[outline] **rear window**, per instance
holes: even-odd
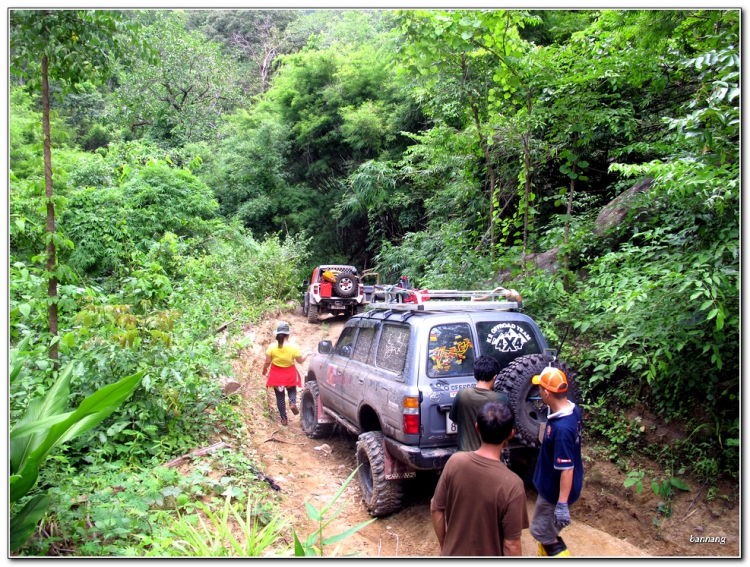
[[[481,354],[495,358],[500,364],[503,369],[517,357],[532,354],[540,354],[541,350],[537,342],[535,333],[530,325],[524,322],[481,322],[476,324]]]
[[[450,376],[473,375],[474,349],[470,328],[468,324],[453,324],[439,325],[432,328],[429,335],[427,375],[432,378],[440,378]]]
[[[397,373],[402,372],[404,368],[410,336],[410,328],[406,326],[388,325],[387,323],[383,328],[377,350],[376,363],[378,367]]]

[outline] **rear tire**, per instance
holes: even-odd
[[[332,287],[334,291],[339,297],[346,298],[357,296],[359,281],[352,271],[344,270],[337,275]]]
[[[364,503],[370,515],[375,517],[388,515],[400,509],[403,496],[402,480],[385,480],[385,458],[383,444],[384,435],[379,430],[360,434],[357,443],[357,463],[359,467],[358,475]]]
[[[578,374],[566,364],[558,360],[551,362],[547,356],[539,354],[521,356],[511,362],[498,376],[494,389],[506,394],[516,417],[517,427],[516,438],[526,446],[538,448],[541,444],[539,440],[539,431],[541,424],[546,422],[548,406],[542,402],[538,391],[539,387],[531,383],[533,376],[540,374],[543,369],[549,365],[562,370],[568,379],[569,386],[568,399],[580,405],[581,397],[580,389],[575,379]]]
[[[354,314],[360,314],[364,313],[365,309],[365,306],[362,304],[357,304],[355,307]]]
[[[302,309],[302,313],[304,317],[308,316],[309,306],[309,300],[308,293],[305,293]]]
[[[321,424],[317,422],[317,411],[319,400],[319,391],[316,381],[312,380],[306,383],[302,394],[301,411],[301,425],[302,429],[309,438],[315,439],[330,436],[333,430],[334,424]]]
[[[318,323],[319,319],[319,306],[314,304],[309,304],[308,307],[307,318],[309,323],[314,323],[312,324]]]

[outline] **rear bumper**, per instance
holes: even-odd
[[[386,437],[385,442],[387,449],[393,458],[415,469],[422,470],[442,470],[450,457],[457,451],[457,446],[422,448],[403,444],[390,438]],[[526,459],[529,455],[538,453],[538,449],[532,449],[512,440],[506,448],[510,460]]]
[[[422,448],[403,444],[390,438],[386,437],[384,441],[389,452],[394,458],[407,465],[415,469],[422,470],[439,470],[443,469],[450,456],[456,452],[456,447],[438,448]]]

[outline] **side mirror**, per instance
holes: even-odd
[[[331,341],[323,340],[325,341],[320,341],[318,344],[318,352],[322,354],[330,354],[332,351],[332,345]]]
[[[308,286],[310,282],[308,281],[310,280],[303,280],[303,284],[304,286]]]

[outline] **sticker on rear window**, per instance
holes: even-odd
[[[513,323],[500,323],[491,329],[487,337],[486,342],[494,346],[495,349],[501,352],[515,352],[521,350],[523,347],[531,338],[529,334],[519,326]]]
[[[450,372],[452,365],[461,365],[466,358],[466,352],[473,347],[470,338],[464,338],[459,335],[454,337],[453,345],[449,347],[445,345],[430,350],[429,355],[434,365],[432,370],[437,373],[442,372]]]

